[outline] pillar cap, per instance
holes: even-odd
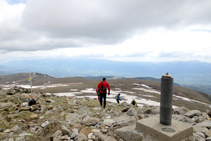
[[[167,73],[163,75],[162,76],[162,77],[173,78],[172,76]]]

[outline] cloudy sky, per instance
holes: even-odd
[[[123,61],[142,61],[146,62],[179,61],[199,60],[200,61],[211,62],[211,0],[177,0],[173,1],[165,0],[93,0],[89,1],[85,0],[0,0],[0,62],[11,60],[50,58],[58,59],[63,58],[79,58],[104,59]]]

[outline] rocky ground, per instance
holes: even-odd
[[[136,130],[136,121],[145,118],[159,114],[160,108],[153,106],[135,107],[124,102],[120,104],[108,102],[105,109],[101,107],[97,99],[83,98],[79,99],[75,97],[60,97],[52,95],[48,95],[41,93],[32,93],[37,101],[37,105],[29,106],[28,105],[29,94],[27,89],[21,88],[14,88],[13,91],[0,90],[0,140],[7,141],[22,141],[41,140],[45,141],[49,140],[58,141],[139,141],[141,140],[146,141],[157,140],[144,134],[143,132]],[[194,131],[192,136],[184,140],[196,140],[198,141],[211,140],[211,110],[204,112],[197,110],[189,110],[184,107],[175,108],[172,118],[180,121],[192,125]]]

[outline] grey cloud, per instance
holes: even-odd
[[[208,1],[200,1],[200,4],[197,0],[189,1],[175,1],[161,0],[157,1],[151,0],[146,1],[144,0],[117,0],[115,1],[111,0],[101,1],[95,0],[91,3],[87,3],[87,1],[83,0],[73,1],[75,0],[65,0],[60,2],[49,0],[44,1],[36,0],[31,0],[26,6],[23,17],[23,25],[28,28],[33,30],[40,31],[44,32],[50,36],[63,37],[83,37],[104,38],[102,39],[111,38],[116,38],[127,37],[127,33],[140,28],[150,28],[156,26],[169,26],[171,27],[182,23],[195,24],[206,24],[207,20],[211,21],[210,20],[210,14],[204,14],[206,13],[210,13],[210,8],[205,5],[211,3]],[[202,20],[197,20],[200,18]]]
[[[209,6],[211,4],[210,0],[205,0],[201,1],[195,0],[185,0],[187,1],[179,0],[175,1],[161,0],[154,1],[154,0],[108,0],[102,1],[96,0],[92,0],[92,2],[88,2],[85,0],[64,0],[60,1],[54,0],[28,0],[26,4],[25,9],[23,12],[21,25],[20,29],[0,28],[1,35],[0,36],[0,40],[4,43],[0,43],[0,49],[9,50],[33,50],[52,49],[62,47],[77,47],[86,46],[92,44],[113,44],[121,42],[127,38],[132,36],[134,32],[141,32],[154,27],[158,27],[175,28],[181,26],[185,26],[193,24],[209,24],[211,21],[211,10]],[[47,40],[42,41],[42,36],[47,37]]]

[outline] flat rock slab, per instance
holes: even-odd
[[[169,126],[167,126],[160,124],[160,115],[155,115],[155,116],[143,119],[136,122],[136,129],[142,132],[144,132],[144,134],[149,135],[153,137],[158,140],[165,141],[178,141],[182,140],[191,136],[193,136],[193,129],[191,125],[175,120],[172,119],[172,124]]]

